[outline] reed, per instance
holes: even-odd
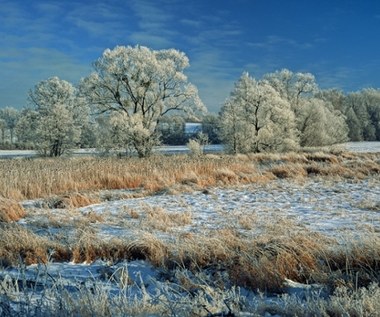
[[[176,186],[184,185],[199,189],[219,185],[234,185],[262,181],[269,181],[275,178],[289,178],[293,179],[320,176],[326,177],[363,178],[380,174],[380,154],[354,154],[340,153],[336,154],[316,152],[308,153],[257,154],[230,156],[203,156],[195,158],[187,156],[154,156],[148,159],[128,158],[100,158],[92,157],[86,158],[28,159],[0,160],[0,197],[17,200],[41,198],[56,195],[60,196],[67,195],[69,205],[78,206],[86,204],[88,192],[106,189],[144,189],[148,194]],[[90,198],[88,203],[92,202]]]

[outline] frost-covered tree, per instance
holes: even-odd
[[[348,131],[342,111],[338,107],[342,105],[336,104],[336,109],[329,98],[332,99],[334,94],[332,92],[324,95],[320,93],[318,86],[313,75],[309,73],[294,73],[284,68],[283,70],[268,74],[264,77],[277,92],[290,103],[293,112],[296,119],[296,126],[301,142],[301,146],[316,146],[329,145],[346,141]],[[334,102],[338,100],[340,94],[336,94]]]
[[[0,125],[1,137],[1,141],[3,145],[5,143],[6,135],[6,129],[7,125],[5,120],[1,118],[0,119]]]
[[[345,116],[338,110],[334,110],[333,106],[322,99],[316,98],[309,98],[303,100],[299,111],[299,115],[302,119],[303,124],[300,128],[300,139],[301,146],[308,147],[326,145],[330,145],[347,141],[348,128],[345,120]]]
[[[76,97],[76,89],[68,82],[57,77],[53,77],[46,80],[39,82],[29,94],[30,103],[34,106],[37,113],[36,124],[34,134],[34,140],[36,149],[43,155],[53,157],[62,155],[64,152],[76,145],[79,140],[82,125],[86,117],[86,112],[84,104],[81,99]]]
[[[346,96],[346,110],[347,122],[350,130],[349,134],[351,141],[361,141],[365,140],[369,141],[380,140],[380,89],[367,88],[360,91],[351,93]]]
[[[367,108],[367,110],[369,117],[370,125],[372,125],[375,131],[375,140],[380,140],[380,89],[379,89],[368,88],[363,90],[363,96],[365,101],[364,101]]]
[[[329,89],[319,90],[315,95],[315,97],[323,100],[330,103],[333,107],[335,111],[336,110],[340,111],[340,113],[344,114],[346,113],[346,109],[345,100],[346,96],[344,95],[343,91],[333,88],[335,89]]]
[[[346,109],[347,117],[347,124],[348,122],[350,132],[349,133],[350,140],[354,141],[375,140],[375,130],[370,121],[368,112],[367,107],[363,99],[363,96],[361,92],[354,92],[347,95],[346,99],[346,103],[347,111]]]
[[[170,112],[180,111],[185,112],[190,116],[194,116],[199,112],[205,111],[205,107],[198,96],[197,89],[192,85],[188,83],[187,78],[183,72],[189,65],[189,61],[185,54],[174,49],[164,50],[152,50],[146,47],[140,46],[133,47],[117,46],[113,50],[107,49],[103,54],[94,64],[95,71],[81,82],[81,91],[91,105],[95,106],[97,112],[106,114],[113,113],[113,123],[125,133],[124,139],[126,143],[124,147],[132,145],[140,157],[148,156],[151,152],[154,145],[158,143],[158,124],[161,118]]]
[[[236,107],[231,99],[227,99],[221,109],[219,116],[220,116],[218,133],[221,140],[225,147],[226,151],[235,154],[240,153],[249,152],[248,146],[245,140],[251,136],[245,134],[246,130],[244,124],[245,124],[243,120],[241,120],[241,115],[236,111]]]
[[[25,108],[21,110],[19,119],[15,128],[15,131],[19,145],[23,148],[31,149],[35,149],[36,137],[36,133],[38,122],[38,112],[33,109]]]
[[[218,137],[219,118],[217,115],[211,114],[207,114],[209,115],[204,116],[202,120],[202,132],[207,135],[209,140],[210,144],[219,144],[220,142],[219,135]]]
[[[0,109],[0,117],[3,121],[4,129],[3,127],[2,132],[3,142],[4,142],[5,136],[5,132],[6,130],[9,134],[9,140],[12,145],[14,142],[14,133],[15,129],[19,116],[19,111],[16,109],[12,107],[6,107],[2,109]]]
[[[264,77],[276,91],[278,91],[283,98],[286,98],[291,105],[293,110],[297,111],[299,105],[302,98],[314,95],[318,90],[318,86],[316,83],[314,75],[310,73],[303,73],[299,72],[295,73],[287,69],[283,69],[283,70],[268,74],[264,76]]]
[[[287,100],[281,97],[279,93],[265,80],[257,81],[248,75],[248,73],[244,73],[235,85],[234,89],[222,108],[220,115],[220,137],[226,146],[228,151],[235,153],[241,153],[271,151],[283,151],[295,149],[298,145],[298,140],[296,135],[294,115]]]

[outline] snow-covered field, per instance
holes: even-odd
[[[342,144],[342,146],[349,151],[354,152],[358,152],[362,153],[367,152],[380,152],[380,142],[349,142]]]
[[[31,200],[22,202],[28,216],[18,222],[39,235],[50,237],[74,234],[79,224],[91,215],[96,220],[85,223],[97,238],[106,241],[116,238],[128,238],[140,236],[144,232],[163,241],[175,241],[186,235],[207,235],[214,230],[232,229],[244,236],[254,238],[261,235],[272,225],[276,224],[280,230],[308,230],[343,241],[347,237],[359,237],[364,232],[371,232],[376,235],[380,235],[380,181],[378,177],[361,180],[341,179],[330,180],[316,177],[299,180],[278,179],[270,182],[230,187],[220,187],[186,193],[163,192],[152,196],[133,198],[133,191],[125,190],[104,191],[103,195],[108,197],[107,201],[76,209],[56,209],[48,208],[43,200]],[[94,263],[49,263],[16,268],[0,269],[0,287],[9,289],[9,281],[11,277],[17,280],[33,281],[33,286],[28,294],[28,300],[37,304],[47,286],[57,289],[58,285],[65,291],[74,293],[82,287],[102,289],[109,296],[125,296],[130,302],[138,305],[139,301],[162,301],[163,295],[166,303],[180,302],[185,293],[172,278],[169,282],[160,269],[143,260],[123,261],[113,263],[97,259]],[[238,300],[256,302],[259,298],[257,294],[244,288],[225,290],[220,302],[227,312],[228,304],[223,305],[228,300],[234,301]],[[380,151],[380,142],[363,144],[347,144],[348,150],[361,152],[365,151],[376,152]],[[311,286],[288,282],[288,293],[301,294]],[[17,294],[23,293],[15,286],[13,290],[15,302],[27,301]],[[170,222],[168,215],[176,215],[179,221]],[[199,316],[213,316],[206,309]],[[198,278],[187,272],[189,280]],[[264,301],[279,300],[268,296]],[[317,292],[322,292],[320,287],[315,285]],[[0,308],[0,316],[5,309]],[[254,316],[247,313],[243,316]],[[268,313],[264,316],[273,316]]]
[[[380,142],[350,142],[331,146],[331,148],[336,149],[340,148],[348,151],[357,152],[380,152]],[[32,157],[37,155],[36,151],[28,150],[0,150],[0,158],[13,158]],[[185,145],[178,146],[160,146],[155,148],[154,152],[158,153],[169,154],[184,154],[189,153],[189,148]],[[76,156],[91,155],[97,154],[97,151],[94,149],[76,149],[72,151],[72,154]],[[219,152],[223,152],[223,145],[207,145],[204,150],[209,153]]]
[[[140,198],[118,199],[73,210],[41,208],[41,201],[24,201],[24,207],[29,211],[27,217],[18,222],[23,225],[42,235],[52,236],[74,229],[77,222],[90,213],[102,216],[101,221],[88,224],[100,239],[106,240],[116,237],[126,237],[137,236],[144,230],[161,239],[174,240],[184,233],[201,234],[217,229],[236,229],[246,236],[257,236],[264,232],[269,224],[281,223],[292,228],[306,228],[337,238],[360,234],[362,230],[380,233],[380,180],[348,181],[326,181],[319,178],[300,182],[280,180],[264,184],[254,184],[230,188],[218,188],[190,193],[170,194],[163,194]],[[27,280],[39,280],[46,285],[59,282],[67,290],[73,290],[80,285],[90,286],[96,281],[97,287],[101,287],[111,294],[119,294],[126,291],[132,299],[147,297],[151,300],[165,294],[174,298],[181,293],[175,285],[162,278],[161,272],[145,261],[139,260],[128,262],[109,263],[98,260],[93,263],[51,263],[47,265],[34,265],[25,267],[22,273],[19,269],[8,269],[1,272],[1,276],[11,276],[20,278],[21,273]],[[168,223],[164,226],[150,226],[147,214],[161,213],[183,213],[188,215],[188,220],[183,223],[178,223],[172,226]],[[255,294],[241,288],[238,295],[254,301]],[[107,192],[107,196],[119,197],[124,191]],[[295,289],[300,290],[304,286],[291,286],[289,292]],[[60,226],[51,225],[52,217]],[[35,298],[40,293],[34,289]],[[128,284],[122,276],[128,276]]]
[[[37,152],[33,150],[0,150],[0,158],[24,158],[33,157],[37,156]],[[189,153],[189,148],[185,145],[181,145],[177,146],[158,146],[154,148],[153,152],[157,153],[168,154],[185,154]],[[70,155],[78,156],[95,155],[100,154],[96,149],[90,148],[92,149],[73,149],[70,153]],[[221,152],[223,151],[223,145],[206,145],[204,150],[208,153]]]
[[[349,181],[345,180],[339,181],[310,180],[299,182],[284,180],[278,180],[265,184],[254,184],[230,188],[217,188],[199,192],[176,194],[164,194],[138,198],[115,200],[80,208],[75,211],[70,211],[72,221],[82,216],[90,213],[102,216],[103,222],[91,224],[97,230],[97,234],[106,239],[116,236],[123,236],[134,235],[136,230],[141,230],[140,223],[148,213],[158,213],[186,214],[190,220],[185,224],[151,230],[151,233],[170,239],[173,235],[186,232],[197,233],[212,229],[231,228],[242,230],[245,234],[255,235],[260,234],[260,224],[281,220],[288,220],[296,224],[324,234],[337,237],[341,232],[356,231],[363,227],[373,227],[373,230],[380,232],[380,218],[378,212],[380,208],[380,185],[378,180]],[[42,202],[26,201],[23,206],[30,210],[30,216],[18,222],[27,225],[33,223],[41,225],[46,217],[46,212],[54,216],[57,222],[67,222],[67,209],[41,209],[35,208]],[[255,227],[248,230],[240,227],[238,223],[231,222],[235,217],[255,217]],[[115,191],[119,196],[124,191]],[[134,218],[129,217],[131,213],[136,214]],[[48,227],[45,231],[53,230]],[[112,191],[107,194],[112,196]]]

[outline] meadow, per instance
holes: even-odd
[[[184,155],[155,155],[147,159],[106,157],[71,157],[56,159],[28,158],[0,160],[0,315],[9,316],[321,316],[376,316],[380,308],[380,153],[354,153],[341,150],[329,151],[310,150],[305,152],[274,154],[226,155],[210,154],[198,156]]]

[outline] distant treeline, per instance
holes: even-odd
[[[294,150],[301,147],[330,145],[347,141],[380,141],[380,89],[369,88],[349,93],[336,89],[320,89],[311,73],[294,73],[286,69],[265,75],[260,79],[256,79],[245,73],[239,78],[218,114],[209,114],[198,95],[196,87],[187,82],[187,77],[181,72],[189,65],[186,55],[176,50],[165,50],[155,51],[145,47],[117,47],[113,50],[106,50],[94,64],[94,72],[80,82],[77,87],[68,82],[55,77],[40,82],[30,90],[26,108],[19,110],[9,106],[0,109],[0,149],[34,149],[47,156],[59,156],[71,148],[97,148],[106,151],[114,149],[137,153],[141,157],[148,156],[155,145],[161,144],[174,145],[185,144],[194,138],[202,143],[223,143],[228,151],[234,153],[280,151]],[[188,131],[185,127],[188,122],[200,124],[200,136]]]

